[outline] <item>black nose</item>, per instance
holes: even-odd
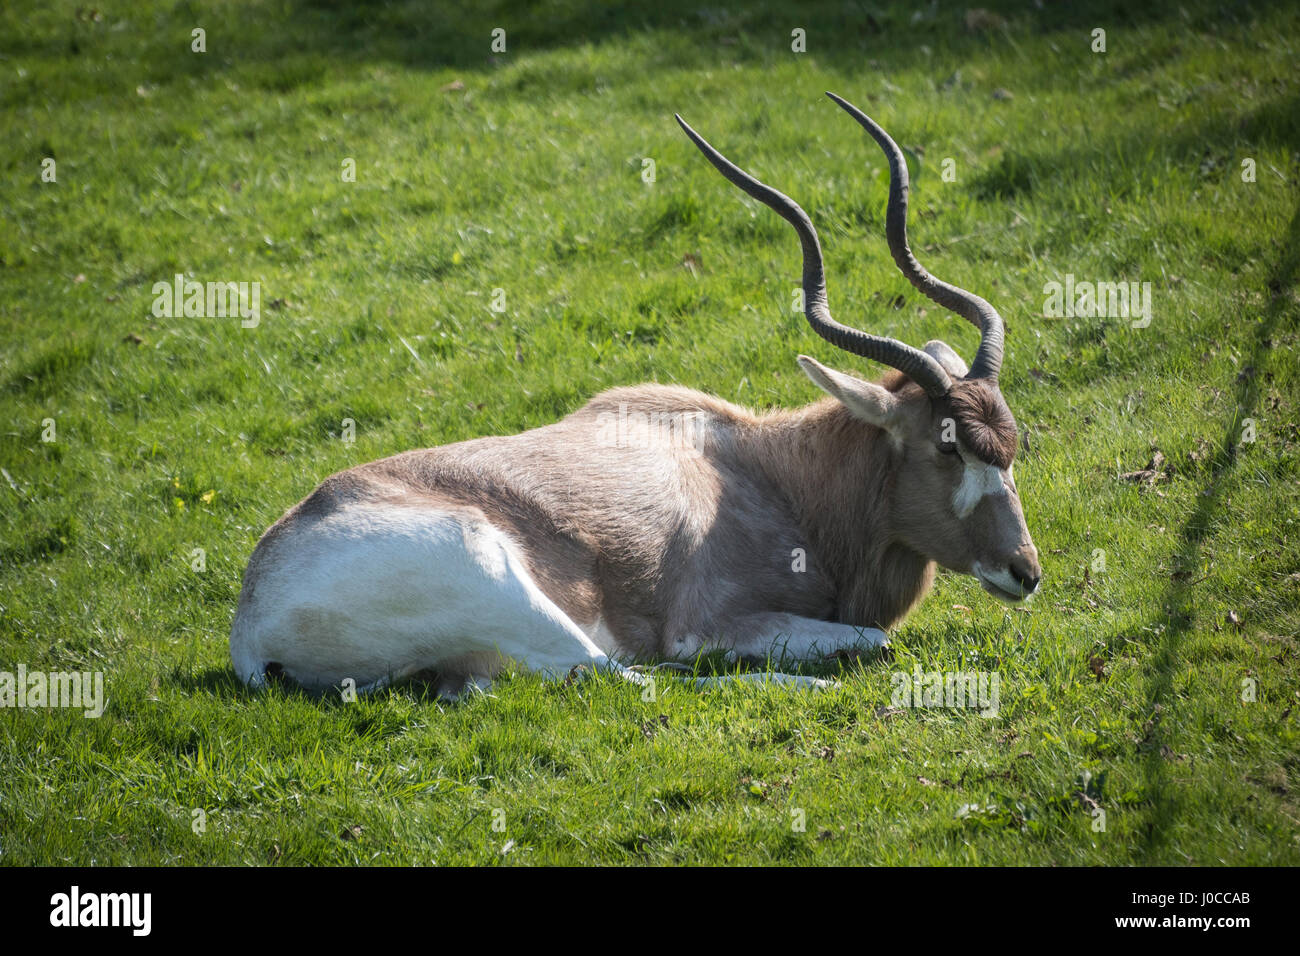
[[[1012,576],[1021,586],[1026,594],[1033,593],[1036,589],[1041,580],[1041,572],[1037,566],[1022,558],[1017,557],[1009,563],[1009,570]]]

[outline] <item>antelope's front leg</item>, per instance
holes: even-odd
[[[860,651],[886,646],[889,636],[881,630],[812,619],[786,613],[761,613],[744,617],[736,621],[723,648],[732,659],[765,659],[808,662],[820,660],[842,651]]]

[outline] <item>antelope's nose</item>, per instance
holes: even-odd
[[[1038,560],[1036,549],[1030,546],[1016,554],[1009,563],[1009,571],[1011,575],[1022,588],[1026,595],[1034,593],[1041,580],[1041,570]]]

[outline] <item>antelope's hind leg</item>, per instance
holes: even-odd
[[[372,690],[427,670],[439,672],[438,692],[453,697],[469,685],[484,688],[509,659],[551,678],[562,678],[579,665],[625,673],[536,585],[514,540],[479,515],[365,501],[298,523],[263,538],[250,562],[231,634],[231,656],[240,679],[254,686],[261,685],[270,667],[310,690],[323,691],[352,680],[358,689]]]

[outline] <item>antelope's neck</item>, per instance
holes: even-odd
[[[784,496],[811,547],[810,564],[829,577],[836,589],[839,621],[850,624],[886,628],[901,619],[928,589],[934,574],[934,564],[897,541],[892,528],[890,501],[898,455],[884,431],[854,418],[837,400],[826,399],[801,409],[776,412],[758,419],[738,441],[738,449],[767,475]]]

